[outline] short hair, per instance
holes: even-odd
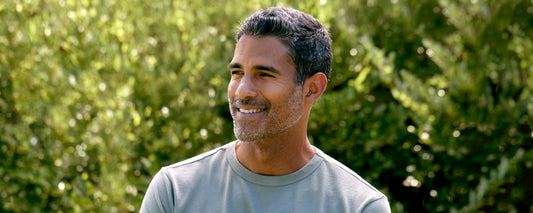
[[[295,9],[289,8],[270,7],[255,12],[242,24],[237,34],[237,43],[243,35],[254,36],[274,36],[287,46],[296,68],[296,84],[302,84],[308,78],[319,72],[324,73],[328,80],[332,62],[331,41],[329,33],[321,23],[315,18],[310,15]]]

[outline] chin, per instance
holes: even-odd
[[[252,133],[251,132],[247,131],[240,131],[234,130],[234,133],[237,139],[242,142],[254,142],[259,141],[265,138],[265,135],[258,134],[257,133],[257,131],[252,131],[254,132]],[[254,133],[256,133],[257,134],[252,134]]]
[[[239,141],[248,143],[252,143],[258,141],[262,139],[262,137],[254,137],[244,136],[237,134],[235,134],[236,137]]]

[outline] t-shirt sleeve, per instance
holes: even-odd
[[[365,213],[390,213],[391,211],[389,203],[386,197],[382,197],[382,198],[376,200],[370,203],[364,208],[362,212]]]
[[[173,196],[171,183],[169,178],[166,174],[164,168],[155,175],[150,184],[143,199],[140,210],[140,213],[169,212],[173,212]]]

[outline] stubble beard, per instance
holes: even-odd
[[[241,122],[236,120],[232,112],[235,137],[240,141],[245,142],[253,142],[263,140],[271,137],[282,132],[295,125],[300,119],[303,113],[302,88],[298,86],[295,89],[287,99],[287,104],[282,106],[273,106],[268,110],[267,119],[258,122],[254,121],[253,125],[248,122]]]

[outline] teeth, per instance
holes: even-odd
[[[244,109],[239,109],[240,112],[245,113],[255,113],[263,111],[259,109],[252,109],[248,110]]]

